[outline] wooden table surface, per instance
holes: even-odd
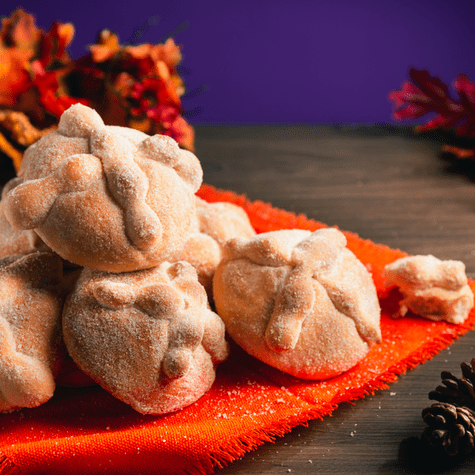
[[[364,238],[415,254],[432,254],[442,259],[457,259],[466,263],[468,276],[475,277],[475,162],[460,162],[440,154],[443,136],[414,137],[408,128],[382,126],[376,127],[251,126],[225,127],[197,127],[196,152],[202,163],[205,183],[247,195],[248,199],[269,202],[273,205],[358,234]],[[350,404],[343,404],[329,417],[296,428],[273,444],[267,443],[226,468],[216,471],[218,475],[245,474],[364,474],[434,473],[434,467],[423,463],[415,438],[419,438],[425,426],[421,416],[422,409],[432,404],[427,394],[440,383],[440,372],[447,369],[460,377],[460,363],[475,357],[475,334],[470,332],[430,361],[401,376],[390,388]],[[475,456],[440,468],[442,473],[475,474]]]
[[[205,183],[246,194],[249,199],[269,202],[273,205],[358,234],[364,238],[415,254],[432,254],[443,259],[455,259],[465,261],[468,275],[475,278],[475,162],[461,162],[440,154],[443,136],[414,137],[408,128],[381,126],[202,126],[196,128],[196,153],[202,162]],[[220,475],[243,474],[380,474],[435,473],[434,465],[426,464],[424,457],[414,457],[418,452],[417,440],[425,426],[420,411],[432,403],[426,395],[440,383],[440,371],[449,370],[460,376],[460,363],[475,357],[475,334],[470,332],[429,361],[402,376],[390,388],[350,404],[343,404],[329,417],[309,423],[308,427],[299,426],[273,444],[267,443],[229,466],[215,472]],[[475,472],[475,454],[456,463],[438,466],[440,473],[466,474]],[[2,160],[1,186],[12,172],[7,161]]]

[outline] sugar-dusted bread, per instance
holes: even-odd
[[[20,256],[10,256],[0,259],[0,412],[8,412],[25,407],[35,407],[44,403],[52,397],[55,387],[54,377],[58,371],[64,356],[64,348],[61,330],[61,314],[64,297],[62,262],[60,257],[50,252],[38,252]]]
[[[403,296],[399,303],[399,311],[395,317],[403,317],[410,311],[415,314],[436,321],[444,320],[451,323],[459,324],[465,321],[474,304],[474,297],[466,276],[464,263],[460,261],[448,260],[443,261],[431,255],[416,255],[398,259],[392,263],[385,266],[384,272],[387,288],[397,287]]]
[[[192,226],[195,210],[195,193],[202,182],[202,171],[198,159],[190,152],[180,149],[174,139],[161,135],[149,136],[136,130],[114,126],[106,126],[95,111],[77,103],[62,114],[57,130],[42,138],[26,150],[20,171],[24,181],[5,195],[5,215],[12,226],[18,229],[34,229],[47,245],[65,259],[76,264],[110,272],[122,272],[151,267],[173,255],[185,243]]]
[[[196,196],[196,215],[194,228],[182,249],[176,254],[172,260],[177,261],[181,260],[191,263],[197,271],[199,281],[205,288],[212,301],[212,281],[214,273],[222,257],[223,248],[227,240],[236,237],[250,238],[256,234],[245,211],[239,206],[227,202],[208,203]]]
[[[216,271],[213,282],[214,299],[217,311],[225,323],[227,332],[247,352],[266,363],[294,376],[306,379],[321,379],[333,377],[353,367],[366,355],[371,345],[381,340],[380,325],[380,309],[375,287],[370,274],[365,267],[346,246],[346,237],[336,229],[323,229],[314,232],[299,230],[287,230],[264,233],[248,239],[238,238],[229,240],[225,246],[224,256]]]
[[[220,246],[213,238],[206,234],[197,231],[192,232],[182,248],[171,260],[172,262],[181,261],[185,261],[189,263],[196,269],[199,282],[205,289],[209,298],[212,298],[212,281],[214,273],[221,259],[222,252]]]
[[[23,178],[17,177],[6,183],[2,190],[0,202],[0,258],[12,255],[22,255],[38,251],[45,251],[49,250],[39,236],[32,230],[24,230],[14,228],[7,219],[5,215],[5,197],[8,192],[23,182]]]
[[[218,316],[209,309],[205,290],[198,282],[195,269],[189,263],[181,262],[171,264],[166,262],[155,268],[128,273],[112,274],[88,269],[84,269],[73,293],[68,297],[63,314],[63,329],[65,342],[69,353],[80,369],[113,395],[142,413],[161,414],[176,411],[193,403],[211,387],[215,378],[215,366],[226,358],[228,349],[224,336],[224,324]]]
[[[256,233],[250,222],[248,215],[242,208],[234,204],[226,202],[221,202],[209,203],[197,197],[196,200],[196,212],[198,220],[200,232],[212,237],[221,247],[231,238],[240,237],[249,238],[255,236]]]

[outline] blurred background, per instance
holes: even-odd
[[[47,30],[55,20],[74,23],[76,31],[70,50],[75,60],[87,52],[87,46],[95,42],[98,32],[105,27],[118,34],[122,44],[159,43],[171,36],[182,48],[183,57],[180,73],[184,80],[187,93],[183,99],[186,119],[192,124],[317,123],[392,123],[392,105],[388,98],[389,91],[400,88],[408,74],[409,67],[426,68],[449,85],[458,73],[465,72],[475,81],[475,70],[473,22],[475,7],[475,0],[401,0],[394,2],[371,0],[352,0],[322,1],[300,0],[289,1],[279,0],[201,1],[183,0],[179,2],[118,0],[101,2],[88,0],[68,2],[24,0],[20,3],[8,1],[2,3],[1,17],[9,16],[18,6],[35,15],[38,27]]]

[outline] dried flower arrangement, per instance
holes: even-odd
[[[428,115],[434,115],[425,124],[416,126],[416,132],[421,132],[439,128],[449,130],[455,129],[457,136],[471,138],[475,137],[475,85],[466,74],[458,74],[453,83],[454,88],[458,95],[458,99],[453,99],[450,95],[448,86],[439,77],[433,76],[426,70],[411,68],[409,72],[409,81],[404,82],[401,89],[391,91],[388,98],[393,101],[395,107],[394,118],[398,120],[407,119],[414,119]],[[442,150],[452,153],[459,158],[475,158],[475,148],[464,148],[445,145]]]
[[[164,44],[143,44],[136,46],[123,46],[116,35],[108,30],[101,30],[96,44],[89,47],[89,54],[73,61],[67,51],[75,32],[72,24],[55,22],[47,32],[36,27],[34,16],[19,8],[8,18],[2,18],[0,34],[0,150],[11,158],[16,169],[19,167],[24,149],[44,135],[55,129],[60,116],[71,105],[79,102],[96,109],[107,124],[132,127],[150,134],[163,134],[171,136],[184,148],[194,150],[194,130],[184,119],[180,98],[184,92],[184,84],[176,69],[182,58],[180,49],[170,37]]]

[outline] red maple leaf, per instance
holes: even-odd
[[[412,67],[409,71],[409,76],[412,81],[406,81],[400,90],[395,90],[390,93],[389,98],[395,102],[394,118],[399,119],[413,119],[431,113],[437,113],[437,115],[425,124],[417,127],[416,130],[421,131],[428,130],[439,127],[444,128],[451,128],[457,124],[463,116],[464,112],[464,108],[462,104],[453,100],[449,95],[448,86],[435,76],[431,76],[427,70],[418,70]]]
[[[419,132],[437,128],[450,129],[454,128],[456,133],[461,136],[475,137],[475,85],[466,74],[461,74],[453,81],[454,88],[458,95],[457,99],[452,98],[449,93],[449,87],[437,77],[432,75],[426,70],[418,70],[412,67],[409,71],[410,81],[404,82],[401,89],[392,91],[388,97],[395,102],[394,118],[398,119],[414,119],[431,113],[436,115],[424,124],[416,126],[416,131]],[[475,151],[445,145],[444,150],[456,154],[460,159],[475,156]]]
[[[475,136],[475,85],[466,75],[462,74],[455,79],[454,84],[455,88],[460,96],[462,107],[463,105],[464,113],[460,120],[461,123],[457,129],[457,133],[460,135],[469,136]]]

